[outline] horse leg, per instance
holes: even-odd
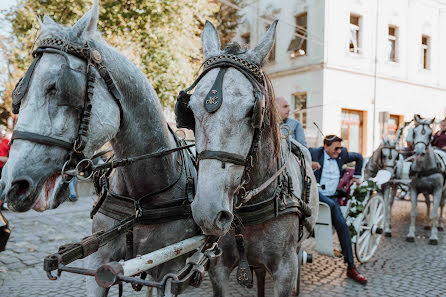
[[[384,187],[383,196],[384,194],[384,199],[385,221],[384,225],[385,233],[385,237],[391,237],[390,223],[391,219],[391,208],[390,185],[389,187],[388,185]]]
[[[104,264],[113,261],[119,260],[124,257],[125,253],[125,247],[126,245],[125,236],[120,236],[99,249],[98,251],[89,256],[88,263],[89,268],[95,269]],[[92,227],[94,233],[100,230],[105,230],[111,228],[117,222],[114,220],[99,213],[94,216]],[[98,285],[93,277],[87,277],[86,282],[87,296],[92,297],[103,297],[107,290],[103,288]]]
[[[294,249],[288,256],[284,256],[272,272],[272,277],[274,281],[274,291],[276,297],[288,297],[290,296],[295,285],[297,280],[298,268],[299,263],[297,254]]]
[[[224,254],[222,256],[217,259],[217,263],[211,268],[208,271],[210,278],[212,284],[214,297],[222,297],[227,296],[227,292],[229,280],[230,272],[231,274],[232,269],[224,265],[222,260],[221,259]]]
[[[431,230],[431,225],[432,223],[430,219],[431,218],[430,215],[430,194],[426,193],[423,193],[424,198],[425,196],[426,209],[427,207],[426,214],[426,219],[427,221],[424,227],[425,230]]]
[[[418,194],[416,189],[412,187],[410,188],[411,194],[411,219],[410,223],[409,232],[406,238],[406,241],[410,242],[414,242],[415,240],[415,224],[417,213],[417,196]]]
[[[429,244],[433,245],[437,245],[438,243],[438,235],[437,224],[438,210],[441,198],[442,190],[440,186],[439,188],[434,190],[433,197],[432,221],[432,228],[431,235],[429,239]]]
[[[440,203],[440,212],[438,220],[438,231],[442,231],[444,230],[443,219],[443,211],[445,203],[446,198],[445,195],[442,195]]]
[[[255,269],[254,269],[257,281],[257,296],[260,297],[265,297],[265,284],[266,270],[263,268],[257,268]]]

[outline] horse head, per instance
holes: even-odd
[[[190,99],[189,105],[194,114],[195,124],[196,147],[199,161],[199,174],[196,194],[192,207],[193,218],[206,234],[223,235],[229,230],[233,217],[233,209],[235,192],[239,189],[247,163],[254,160],[249,158],[255,136],[255,130],[264,125],[263,116],[265,109],[265,103],[261,85],[257,82],[255,73],[260,74],[260,79],[264,79],[260,66],[273,45],[277,22],[273,22],[263,38],[253,50],[244,51],[235,45],[231,45],[223,51],[220,48],[220,41],[216,29],[210,22],[206,22],[202,36],[202,43],[205,59],[205,75],[201,76],[195,90]],[[275,103],[275,99],[271,102],[267,102],[265,118],[272,122],[276,120],[275,113],[268,109],[268,105]],[[206,72],[206,67],[208,62],[218,66]],[[237,67],[231,65],[239,63],[243,66]],[[244,66],[249,67],[250,71],[244,71]]]
[[[105,43],[96,31],[99,14],[98,2],[96,0],[93,6],[73,27],[66,27],[58,24],[46,15],[41,25],[41,32],[39,38],[40,45],[34,53],[35,59],[24,79],[19,82],[14,93],[19,99],[13,98],[16,110],[19,114],[17,123],[13,136],[9,159],[2,173],[2,192],[13,211],[26,211],[32,208],[39,211],[47,210],[50,206],[55,207],[68,197],[67,184],[58,182],[61,178],[61,168],[79,144],[79,134],[83,129],[85,138],[81,148],[77,147],[87,157],[116,135],[120,126],[120,109],[109,89],[96,68],[91,65],[91,59],[82,56],[82,49],[93,40],[99,45]],[[107,63],[98,48],[95,53],[89,52],[97,60],[104,59],[103,64]],[[93,88],[89,88],[87,79],[89,72],[94,79]],[[91,107],[86,101],[89,95]]]
[[[399,155],[398,151],[396,147],[397,143],[396,141],[393,141],[387,138],[383,139],[383,144],[381,148],[381,164],[384,169],[391,170],[393,171],[398,160],[399,156]]]
[[[423,119],[418,115],[414,115],[415,126],[412,131],[414,150],[417,155],[425,155],[427,149],[430,145],[431,140],[433,131],[431,127],[435,120],[435,118],[431,119]]]

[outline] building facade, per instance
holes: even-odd
[[[276,95],[286,97],[294,111],[292,116],[300,120],[305,126],[307,141],[311,147],[321,145],[323,137],[316,126],[320,128],[323,134],[336,134],[345,139],[344,144],[349,150],[368,155],[378,146],[382,137],[395,135],[398,126],[412,119],[415,113],[425,117],[445,118],[446,113],[446,35],[441,33],[446,31],[446,0],[300,0],[282,1],[260,0],[251,2],[242,10],[244,21],[237,32],[237,41],[250,47],[255,46],[266,30],[271,20],[278,19],[276,42],[265,68],[274,86]]]

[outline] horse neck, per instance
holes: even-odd
[[[104,53],[105,63],[112,75],[122,95],[122,101],[123,117],[120,130],[111,142],[116,158],[122,158],[140,155],[174,147],[176,142],[169,130],[157,95],[147,78],[134,64],[114,49],[104,43],[101,49]],[[174,153],[165,157],[140,161],[129,166],[119,167],[118,182],[125,183],[116,187],[120,189],[126,189],[126,193],[122,193],[136,198],[164,187],[174,179],[178,170],[174,160]]]
[[[265,182],[279,169],[277,165],[277,157],[273,157],[275,148],[274,147],[273,135],[270,126],[266,125],[264,129],[261,137],[259,143],[259,147],[256,160],[254,160],[254,166],[251,172],[251,181],[249,184],[249,189],[257,188],[258,187]],[[267,189],[260,194],[254,197],[251,201],[251,203],[256,203],[267,199],[272,196],[277,185],[277,179],[271,183]]]
[[[413,163],[412,168],[416,171],[420,171],[434,169],[437,167],[435,156],[431,145],[429,144],[430,145],[426,148],[426,152],[424,156],[421,156],[415,159]]]

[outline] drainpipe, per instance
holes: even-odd
[[[378,50],[378,42],[379,20],[379,0],[377,0],[376,11],[376,21],[375,48],[374,61],[375,59],[374,72],[374,87],[373,108],[373,131],[372,146],[372,150],[376,149],[375,148],[376,125],[376,114],[377,92],[377,72],[378,60],[377,56]]]

